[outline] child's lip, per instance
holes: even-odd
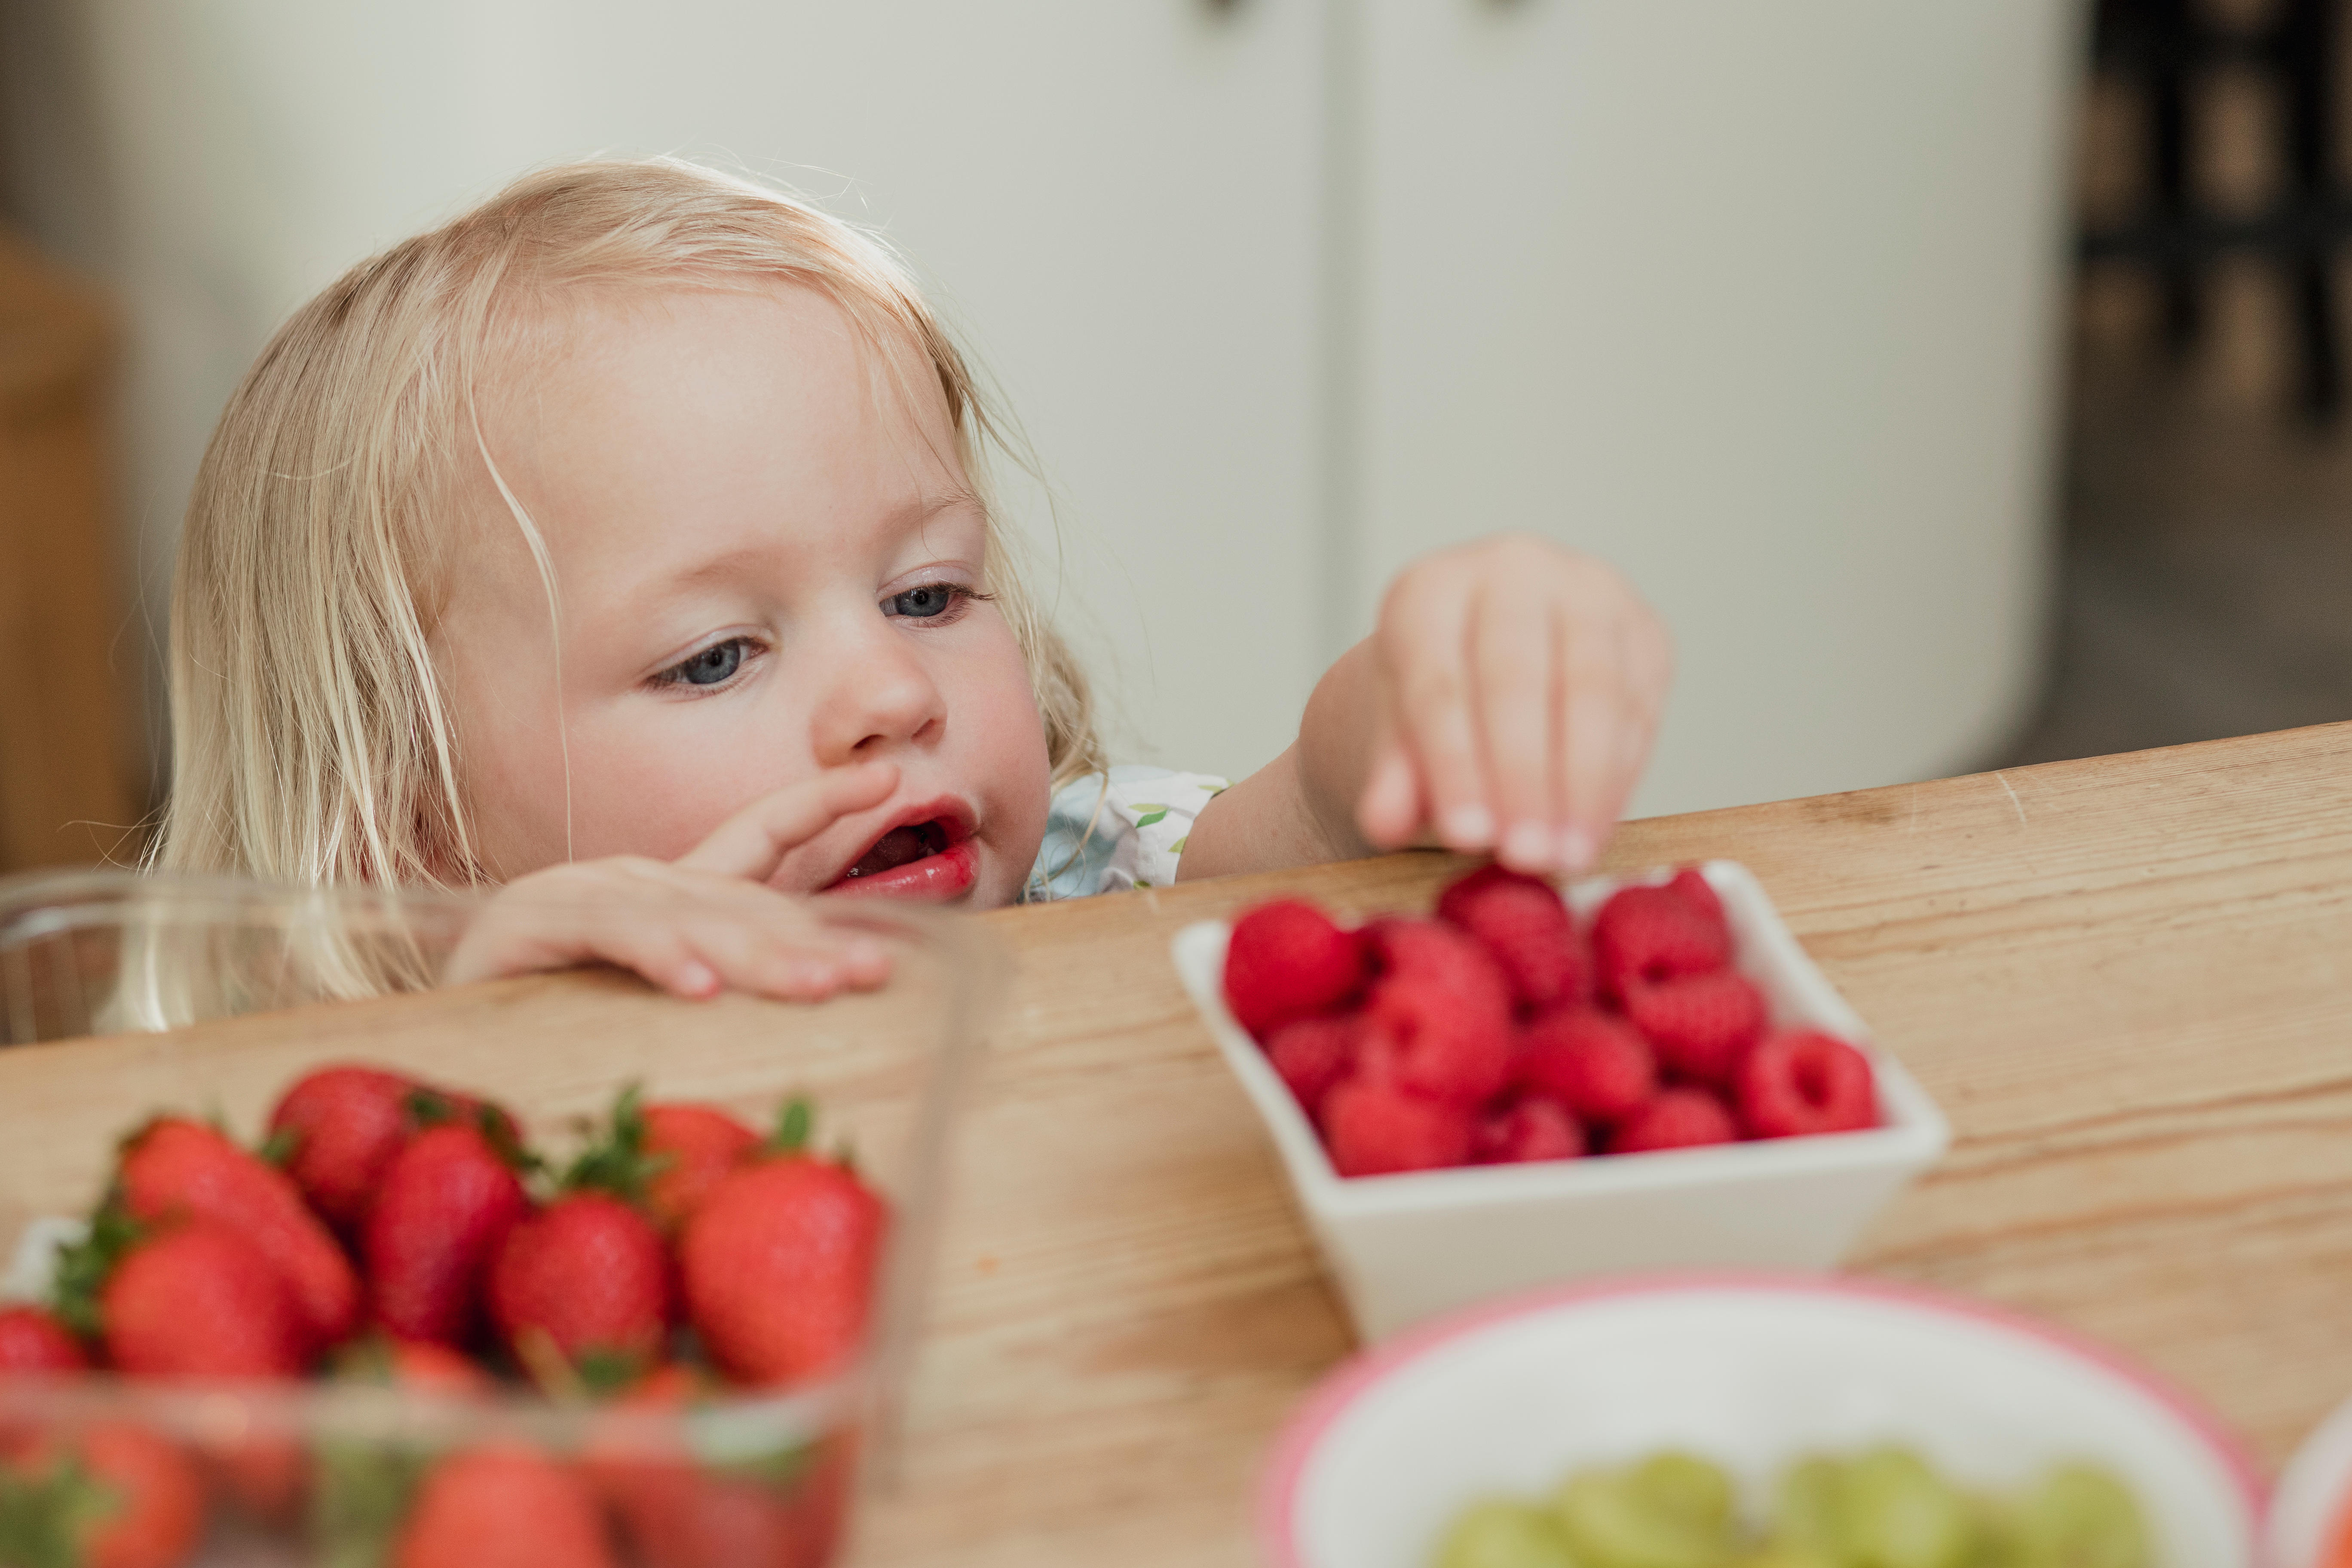
[[[858,848],[843,862],[835,878],[819,890],[893,893],[902,896],[952,898],[969,888],[976,874],[977,848],[970,842],[974,833],[976,814],[958,797],[942,796],[901,806],[877,825]],[[892,831],[928,823],[937,823],[947,842],[943,850],[885,870],[854,878],[851,873]],[[921,890],[943,877],[940,863],[953,860],[961,867],[960,884],[934,893]],[[958,876],[945,876],[944,882],[958,882]]]
[[[969,837],[956,840],[944,850],[887,870],[854,879],[843,878],[821,890],[825,893],[856,896],[894,897],[932,901],[949,901],[969,891],[976,880],[978,850]]]

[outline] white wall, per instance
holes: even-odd
[[[310,5],[289,0],[43,0],[69,18],[94,89],[103,252],[135,327],[131,410],[137,536],[153,615],[189,478],[224,395],[274,323],[345,266],[543,161],[599,152],[713,156],[782,177],[883,230],[910,256],[1003,388],[1064,500],[1058,605],[1107,685],[1120,754],[1240,773],[1284,745],[1321,664],[1368,626],[1380,584],[1421,550],[1497,527],[1535,527],[1617,560],[1666,613],[1683,649],[1683,679],[1640,811],[1682,809],[1927,776],[1976,763],[2022,717],[2040,668],[2064,114],[2084,0],[902,0],[857,5],[719,0],[648,9],[608,0],[448,0]],[[1018,521],[1048,536],[1044,497],[1014,488]]]
[[[910,257],[1003,390],[1063,500],[1058,542],[1042,495],[1014,485],[1014,512],[1037,533],[1063,621],[1093,656],[1125,754],[1232,772],[1254,768],[1286,743],[1320,662],[1318,629],[1297,598],[1318,574],[1316,515],[1315,224],[1320,126],[1315,12],[1300,5],[1249,5],[1228,20],[1205,3],[1106,5],[1078,0],[836,5],[712,3],[654,12],[612,0],[335,5],[241,0],[198,8],[90,0],[85,10],[123,226],[116,270],[137,327],[132,425],[143,557],[165,558],[197,458],[226,392],[278,320],[351,263],[486,195],[529,164],[583,154],[680,152],[772,175],[883,231]]]

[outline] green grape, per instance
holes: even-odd
[[[1580,1568],[1556,1521],[1546,1510],[1517,1501],[1495,1499],[1472,1505],[1455,1521],[1446,1536],[1435,1562],[1435,1568]]]
[[[1628,1475],[1628,1485],[1644,1505],[1719,1534],[1730,1526],[1735,1498],[1732,1480],[1719,1466],[1685,1452],[1667,1450],[1655,1454],[1636,1466]]]
[[[1775,1547],[1795,1552],[1806,1552],[1842,1567],[1845,1560],[1842,1496],[1845,1465],[1827,1457],[1813,1457],[1793,1465],[1781,1479],[1769,1538]]]
[[[1906,1450],[1888,1447],[1868,1452],[1847,1465],[1838,1481],[1839,1529],[1852,1568],[1964,1568],[1974,1535],[1968,1503],[1916,1455]]]
[[[1761,1548],[1751,1553],[1733,1560],[1732,1568],[1843,1568],[1844,1559],[1841,1556],[1811,1546],[1775,1543]]]
[[[1636,1488],[1629,1472],[1590,1471],[1572,1477],[1555,1497],[1554,1510],[1579,1560],[1590,1568],[1727,1568],[1734,1545],[1724,1521],[1710,1524],[1661,1509]]]
[[[2017,1528],[2024,1551],[2019,1561],[2028,1568],[2149,1568],[2152,1559],[2147,1529],[2135,1497],[2125,1484],[2102,1468],[2078,1463],[2057,1467],[2021,1500],[2017,1509]]]

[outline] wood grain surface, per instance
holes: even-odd
[[[1854,1267],[2006,1302],[2098,1337],[2188,1386],[2275,1464],[2352,1379],[2352,727],[2340,726],[1627,825],[1609,851],[1612,869],[1717,857],[1749,864],[1822,967],[1947,1110],[1957,1134],[1950,1157],[1881,1216]],[[1416,854],[983,916],[1019,967],[960,1133],[940,1276],[909,1405],[909,1439],[898,1490],[868,1509],[855,1561],[865,1566],[1250,1563],[1252,1486],[1265,1447],[1297,1398],[1350,1347],[1265,1135],[1184,999],[1165,952],[1180,925],[1293,890],[1350,911],[1423,908],[1460,861]],[[744,1001],[674,1005],[607,975],[553,977],[213,1025],[178,1034],[0,1053],[0,1200],[22,1213],[81,1202],[103,1162],[105,1138],[143,1102],[214,1103],[249,1118],[305,1060],[373,1055],[510,1095],[543,1122],[596,1105],[623,1079],[747,1101],[773,1091],[776,1029],[903,1030],[883,998],[796,1013]]]

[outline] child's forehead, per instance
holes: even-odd
[[[853,547],[860,536],[971,493],[938,374],[916,344],[877,333],[819,289],[786,283],[742,289],[597,289],[558,302],[483,396],[487,487],[477,487],[478,521],[495,540],[511,514],[495,482],[501,478],[557,552],[585,567],[583,554],[623,570],[632,556],[819,535]]]

